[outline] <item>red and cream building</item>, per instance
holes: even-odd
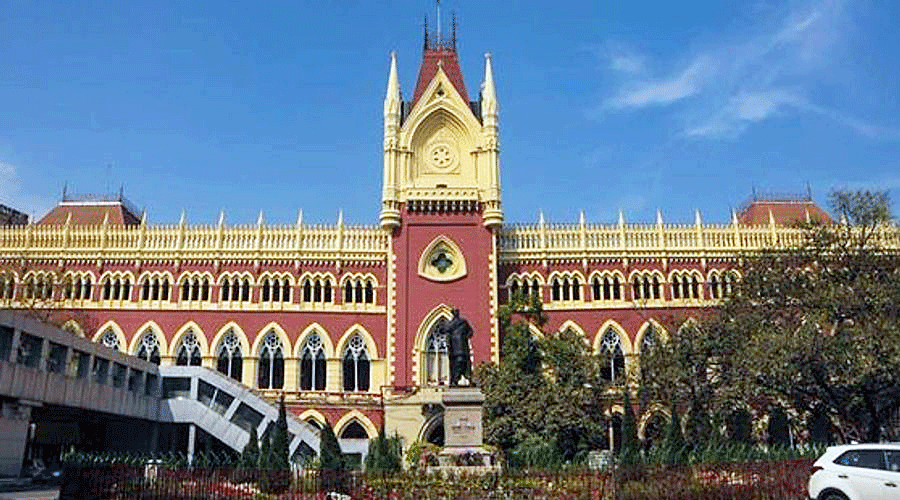
[[[725,226],[705,224],[698,213],[694,224],[626,223],[621,213],[617,224],[599,225],[580,220],[569,224],[505,224],[501,205],[498,107],[490,55],[485,56],[481,91],[470,97],[459,68],[454,36],[450,41],[428,36],[412,98],[404,102],[392,54],[384,106],[384,158],[382,203],[378,226],[310,226],[300,216],[294,226],[269,226],[261,219],[251,226],[210,225],[151,225],[123,200],[66,199],[39,221],[23,226],[0,227],[0,307],[9,308],[39,307],[64,328],[118,350],[164,364],[199,364],[231,376],[275,401],[282,393],[295,416],[320,426],[326,419],[346,440],[374,437],[380,427],[400,432],[406,443],[441,437],[440,397],[449,375],[445,341],[435,335],[435,327],[457,307],[473,328],[473,364],[499,361],[498,307],[517,291],[539,295],[548,315],[548,331],[571,329],[580,334],[604,362],[604,377],[623,384],[635,380],[641,351],[726,294],[736,276],[727,271],[744,252],[793,244],[802,234],[787,225],[799,218],[828,219],[815,205],[802,201],[755,203]],[[653,416],[652,411],[642,417],[642,429]]]

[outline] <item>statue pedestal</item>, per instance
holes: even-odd
[[[450,387],[443,392],[442,403],[444,407],[444,447],[438,456],[441,468],[472,467],[491,469],[495,467],[493,454],[483,446],[483,437],[482,414],[484,397],[480,389],[476,387]]]

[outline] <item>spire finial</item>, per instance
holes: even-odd
[[[440,45],[442,44],[441,29],[441,19],[440,4],[440,0],[436,0],[437,24],[436,39],[437,37],[437,44]]]
[[[423,35],[424,33],[423,40],[424,40],[423,45],[423,50],[428,50],[429,44],[429,38],[427,24],[427,13],[424,17],[423,26]]]

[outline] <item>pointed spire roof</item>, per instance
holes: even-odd
[[[392,112],[399,112],[400,106],[401,93],[397,71],[396,52],[392,51],[388,83],[385,97],[384,108],[385,114]]]
[[[413,108],[437,73],[438,69],[442,69],[464,101],[469,102],[458,61],[456,49],[456,24],[454,16],[452,37],[448,40],[443,39],[439,31],[432,34],[428,33],[426,17],[423,57],[410,107]]]

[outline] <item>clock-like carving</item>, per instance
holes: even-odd
[[[427,160],[431,168],[440,172],[446,172],[455,168],[458,163],[458,156],[455,147],[443,141],[433,144],[429,149],[427,155]]]

